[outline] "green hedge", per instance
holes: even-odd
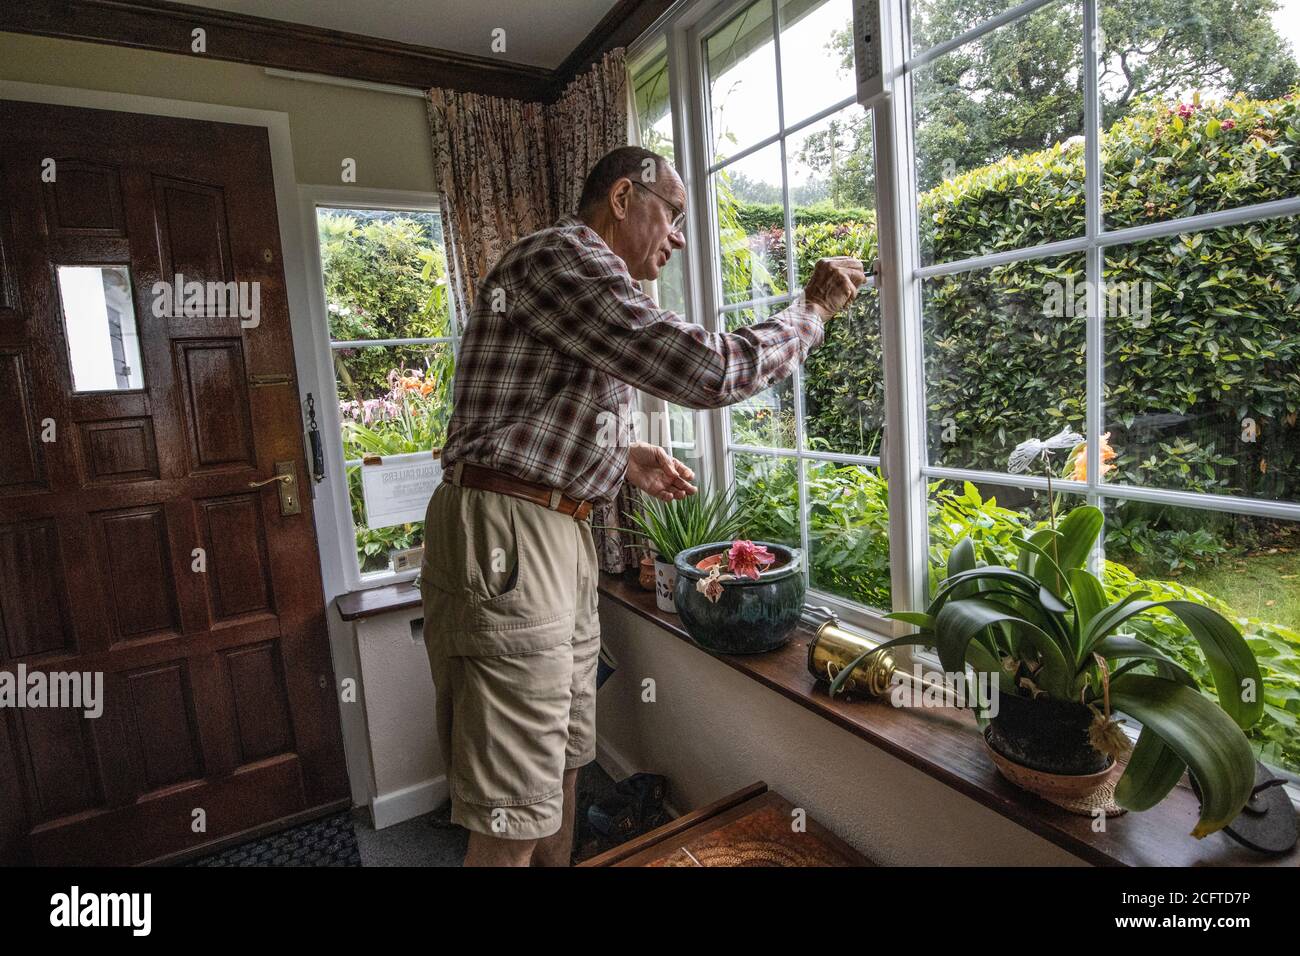
[[[1300,220],[1292,217],[1107,249],[1104,281],[1149,292],[1150,313],[1112,315],[1106,322],[1106,421],[1120,479],[1155,486],[1288,499],[1300,498],[1300,427]],[[1028,436],[1044,437],[1067,424],[1081,431],[1086,411],[1085,319],[1051,298],[1049,282],[1082,294],[1085,258],[1079,254],[930,279],[923,284],[930,461],[939,465],[1002,470],[1012,447]],[[1218,104],[1147,102],[1107,132],[1103,141],[1103,210],[1110,229],[1300,195],[1300,103],[1292,96],[1263,102],[1239,97]],[[919,197],[920,242],[925,259],[943,262],[1082,235],[1084,218],[1082,145],[1073,141],[963,173]],[[881,401],[878,314],[871,296],[848,322],[832,323],[827,341],[809,360],[807,430],[840,451],[869,451],[878,445]],[[801,224],[797,254],[804,277],[817,255],[844,248],[833,241],[834,229],[874,232],[870,210],[797,210]],[[739,204],[736,215],[748,231],[782,232],[779,206]]]

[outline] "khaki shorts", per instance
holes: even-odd
[[[563,773],[595,759],[595,678],[600,644],[596,594],[597,560],[590,524],[524,500],[484,490],[463,488],[443,481],[433,494],[426,515],[422,584],[425,641],[435,687],[436,724],[452,797],[452,821],[469,829],[505,838],[534,839],[551,835],[561,827]]]

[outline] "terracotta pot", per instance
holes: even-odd
[[[639,583],[642,588],[647,591],[654,591],[656,587],[656,579],[655,562],[652,557],[648,556],[642,558],[639,565],[640,569],[639,574]]]
[[[1005,757],[989,744],[986,732],[985,739],[986,747],[999,773],[1015,785],[1076,813],[1087,816],[1093,815],[1097,807],[1106,802],[1099,797],[1104,791],[1111,791],[1125,767],[1109,757],[1110,765],[1098,772],[1086,774],[1056,774],[1028,768]]]

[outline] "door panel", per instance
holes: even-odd
[[[0,670],[102,674],[102,716],[62,707],[0,709],[0,862],[137,863],[191,852],[257,827],[347,801],[348,793],[309,494],[297,514],[283,515],[275,483],[254,487],[287,460],[305,480],[302,431],[267,138],[262,128],[0,101],[0,449]],[[186,309],[187,283],[201,284]],[[258,305],[257,322],[239,309]],[[53,157],[54,181],[41,178]],[[171,287],[182,276],[180,304]]]

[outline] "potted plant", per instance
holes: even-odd
[[[702,544],[732,537],[739,533],[747,518],[747,510],[740,506],[734,489],[723,491],[703,489],[698,494],[670,502],[646,498],[640,512],[628,516],[634,527],[619,530],[646,539],[654,556],[656,605],[662,610],[672,613],[676,611],[673,598],[676,579],[675,560],[679,553]]]
[[[785,644],[801,615],[805,591],[800,551],[779,544],[738,540],[713,542],[682,551],[676,558],[675,601],[685,629],[696,643],[715,653],[746,654],[765,652]]]
[[[945,671],[959,676],[973,670],[977,682],[999,688],[995,716],[978,718],[997,768],[1012,782],[1047,796],[1072,792],[1076,798],[1122,771],[1113,791],[1116,804],[1141,811],[1160,803],[1187,770],[1201,791],[1201,813],[1191,835],[1201,838],[1229,824],[1249,801],[1255,781],[1255,758],[1244,733],[1262,714],[1262,678],[1253,653],[1235,626],[1211,608],[1185,600],[1146,601],[1141,589],[1111,603],[1099,579],[1084,567],[1103,525],[1103,514],[1093,506],[1078,506],[1057,523],[1053,501],[1049,524],[1028,537],[1013,538],[1019,549],[1015,567],[1003,566],[988,552],[982,561],[969,537],[957,542],[948,557],[947,575],[924,612],[900,612],[888,616],[918,626],[919,633],[884,643],[861,655],[832,682],[831,694],[839,691],[857,666],[872,654],[900,644],[934,646]],[[1199,644],[1213,677],[1218,705],[1201,693],[1192,675],[1156,648],[1122,629],[1128,619],[1161,608],[1175,614]],[[1065,435],[1034,444],[1032,458],[1079,444],[1079,436]],[[1142,731],[1133,747],[1112,713],[1119,710],[1141,722]],[[1116,761],[1128,754],[1126,767]]]

